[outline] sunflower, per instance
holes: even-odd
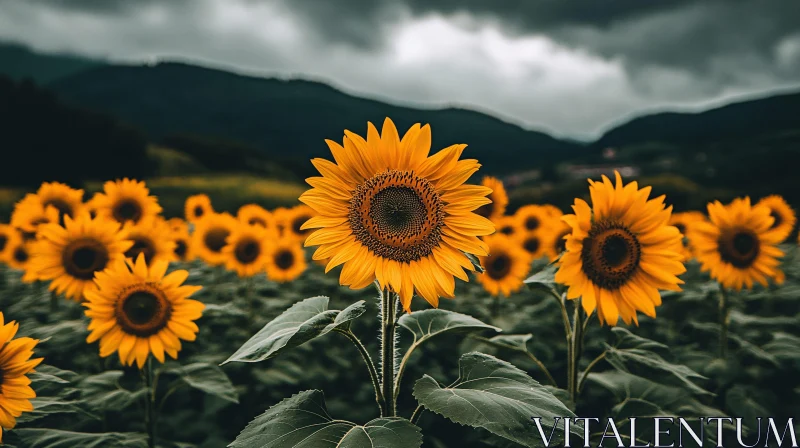
[[[144,255],[144,259],[148,266],[153,264],[154,262],[162,260],[168,262],[175,260],[175,248],[176,244],[172,237],[172,232],[166,221],[159,217],[149,217],[136,223],[130,222],[124,225],[122,231],[127,239],[134,243],[125,253],[125,257],[135,260],[140,254]]]
[[[266,274],[269,279],[276,282],[288,282],[293,280],[300,276],[307,268],[307,263],[305,259],[305,253],[299,242],[294,238],[281,238],[276,242],[269,245],[265,264]]]
[[[49,289],[63,294],[70,299],[79,300],[83,297],[85,291],[94,287],[93,279],[96,272],[103,271],[112,261],[124,259],[124,254],[134,243],[125,238],[118,222],[100,217],[92,219],[86,211],[77,215],[75,219],[65,217],[64,227],[55,223],[45,224],[39,230],[39,237],[32,249],[30,267],[38,276],[40,280],[51,280]]]
[[[544,252],[549,258],[551,262],[556,260],[566,249],[566,241],[565,237],[572,233],[572,228],[563,221],[559,219],[553,221],[543,230]]]
[[[676,227],[681,232],[682,236],[683,247],[681,252],[683,256],[684,261],[690,260],[693,256],[690,242],[688,237],[689,229],[696,223],[705,221],[705,217],[701,213],[695,212],[682,212],[672,214],[669,224]]]
[[[480,184],[492,190],[488,197],[492,202],[488,204],[485,204],[475,210],[475,213],[491,220],[495,220],[505,215],[506,207],[509,201],[505,188],[501,180],[491,176],[485,176]]]
[[[10,233],[9,232],[5,250],[6,253],[3,259],[11,268],[28,272],[31,256],[31,248],[34,242],[24,240],[22,236],[16,231],[14,233]]]
[[[316,215],[316,214],[312,208],[306,205],[299,205],[287,210],[286,213],[280,215],[282,220],[281,222],[281,226],[284,230],[284,236],[291,237],[302,240],[312,233],[314,230],[304,229],[303,226],[308,220]]]
[[[19,231],[15,228],[7,224],[0,224],[0,262],[5,262],[9,257],[11,255],[12,241],[15,238],[20,238]]]
[[[53,206],[44,206],[38,197],[32,194],[28,194],[23,199],[16,203],[11,216],[10,225],[22,231],[26,240],[30,240],[35,239],[37,230],[40,225],[48,223],[59,223],[59,210]]]
[[[186,220],[190,222],[194,222],[202,218],[207,215],[214,214],[214,210],[212,206],[210,198],[204,194],[191,195],[186,199],[184,207]]]
[[[102,193],[95,193],[92,198],[84,203],[84,207],[89,213],[92,218],[96,217],[98,212],[97,211],[98,207],[97,202],[98,204],[98,199],[101,199]]]
[[[137,223],[158,216],[162,210],[155,196],[150,196],[149,191],[144,182],[125,178],[121,180],[107,181],[104,185],[104,192],[96,195],[96,206],[98,216],[109,218],[123,224],[129,222]]]
[[[551,213],[545,208],[539,205],[526,205],[517,210],[518,211],[514,215],[518,222],[518,226],[525,231],[535,231],[547,225],[552,219]]]
[[[57,182],[45,182],[40,186],[35,195],[41,203],[44,208],[50,206],[54,207],[58,210],[60,222],[63,222],[64,216],[74,217],[83,208],[83,200],[84,190],[74,189],[65,184]]]
[[[225,256],[225,267],[229,270],[237,272],[239,277],[249,277],[263,271],[269,256],[268,249],[268,242],[275,239],[270,232],[264,228],[240,222],[231,232],[226,240],[226,244],[222,251]]]
[[[173,217],[166,221],[170,230],[172,231],[176,231],[180,232],[185,231],[188,233],[189,227],[187,222],[181,218],[177,217]]]
[[[174,243],[174,260],[181,261],[190,261],[194,259],[194,257],[191,251],[191,237],[188,230],[188,226],[180,229],[170,229],[170,238]]]
[[[272,213],[257,204],[247,204],[240,207],[237,213],[237,218],[242,222],[252,226],[259,226],[266,229],[275,229],[275,219]]]
[[[704,272],[710,271],[711,276],[725,287],[741,290],[743,286],[750,288],[757,282],[766,286],[770,278],[779,283],[783,280],[783,274],[778,268],[783,252],[775,246],[782,241],[782,235],[772,229],[774,221],[769,208],[762,206],[752,206],[749,197],[735,199],[729,206],[716,201],[707,205],[710,222],[698,222],[689,228],[689,238]]]
[[[774,221],[771,229],[781,237],[781,242],[785,241],[789,236],[793,230],[796,222],[796,216],[794,211],[782,197],[778,195],[772,195],[761,199],[756,205],[765,207],[769,209]]]
[[[514,238],[517,244],[526,252],[532,260],[538,259],[546,254],[547,234],[542,228],[541,230],[518,233]]]
[[[559,219],[562,215],[563,217],[563,212],[557,207],[551,204],[543,204],[541,206],[548,215],[552,218]]]
[[[31,381],[26,375],[34,371],[33,369],[42,362],[43,358],[31,359],[33,355],[33,350],[39,341],[28,337],[14,338],[20,326],[15,321],[5,322],[3,314],[0,311],[0,378],[2,382],[0,386],[0,443],[2,443],[2,431],[14,428],[16,424],[16,419],[24,412],[34,411],[30,399],[37,397],[35,391],[30,387]]]
[[[313,188],[299,198],[319,214],[303,224],[302,229],[318,229],[305,240],[306,246],[319,246],[313,258],[331,257],[327,270],[344,263],[339,282],[356,290],[368,285],[376,278],[381,288],[389,288],[398,294],[405,310],[409,311],[414,290],[435,307],[440,297],[454,297],[454,276],[469,281],[464,269],[474,269],[464,252],[481,256],[488,255],[486,245],[477,237],[494,233],[492,221],[471,212],[490,201],[486,196],[492,191],[487,187],[463,184],[481,167],[475,159],[458,160],[466,145],[453,145],[428,158],[432,136],[429,126],[413,125],[401,140],[393,123],[387,117],[380,135],[372,123],[368,124],[367,139],[346,130],[343,145],[326,140],[337,163],[322,159],[311,160],[323,176],[306,179]]]
[[[234,217],[227,213],[209,213],[194,222],[195,226],[192,236],[190,251],[210,265],[221,265],[225,263],[227,256],[221,251],[226,244],[226,240],[230,234],[237,226],[238,222]]]
[[[570,300],[582,297],[582,305],[588,315],[596,309],[601,323],[616,325],[620,316],[625,323],[635,322],[638,326],[637,310],[655,318],[655,307],[661,304],[660,290],[680,291],[679,284],[684,283],[676,276],[686,271],[681,261],[681,235],[677,228],[669,225],[671,207],[665,209],[664,196],[649,200],[650,187],[639,189],[636,181],[623,186],[621,176],[616,172],[616,186],[604,175],[602,182],[590,181],[591,208],[583,199],[575,199],[573,207],[575,214],[564,215],[563,220],[573,229],[566,239],[566,252],[561,256],[555,280],[569,287],[567,296]]]
[[[523,228],[519,224],[518,220],[513,216],[502,216],[493,220],[497,233],[505,235],[509,237],[515,237],[524,232]]]
[[[148,267],[141,253],[134,262],[116,260],[108,270],[98,273],[95,280],[97,288],[86,292],[85,315],[91,319],[88,328],[87,344],[100,340],[100,357],[106,357],[118,351],[121,363],[130,366],[135,362],[141,370],[151,353],[162,364],[165,360],[165,353],[176,360],[181,347],[181,340],[194,341],[199,330],[194,321],[201,317],[204,306],[201,302],[188,298],[203,287],[182,284],[188,276],[188,271],[178,270],[166,275],[168,264],[164,261],[157,261]]]
[[[521,288],[530,269],[531,257],[525,250],[521,248],[518,242],[502,234],[494,234],[483,239],[488,246],[490,255],[479,257],[485,272],[476,277],[486,291],[495,296],[502,294],[507,297]]]

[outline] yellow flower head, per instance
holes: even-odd
[[[760,200],[757,205],[766,207],[770,210],[770,214],[774,220],[771,229],[777,233],[781,238],[781,242],[785,241],[789,236],[793,230],[796,222],[796,216],[794,211],[782,197],[778,195],[771,195]]]
[[[782,235],[773,228],[774,221],[769,208],[760,205],[752,206],[749,197],[736,199],[728,205],[724,205],[717,201],[708,204],[709,222],[698,222],[688,229],[689,237],[702,270],[710,273],[712,277],[725,287],[740,290],[744,287],[752,288],[754,281],[766,286],[770,278],[781,283],[784,274],[779,270],[780,258],[784,253],[776,247],[782,240]]]
[[[303,240],[314,231],[302,227],[307,221],[316,215],[313,209],[306,205],[299,205],[289,209],[285,209],[276,215],[279,228],[283,229],[283,236]]]
[[[26,375],[34,371],[33,369],[42,362],[43,358],[31,359],[33,355],[33,350],[39,341],[28,337],[14,338],[18,330],[19,325],[14,321],[6,323],[2,312],[0,312],[0,377],[2,381],[0,388],[0,443],[2,443],[2,430],[13,429],[16,424],[16,419],[24,412],[34,411],[30,399],[37,397],[35,391],[30,387],[31,381]]]
[[[53,206],[44,206],[41,201],[36,195],[28,194],[23,199],[16,203],[11,216],[10,225],[22,231],[26,240],[30,240],[35,239],[37,231],[40,225],[50,223],[59,223],[59,212],[57,208]]]
[[[474,269],[464,252],[481,256],[488,255],[486,245],[477,237],[494,233],[494,226],[489,220],[474,213],[477,208],[488,203],[489,188],[464,184],[481,166],[475,159],[458,160],[467,145],[453,145],[429,157],[431,135],[430,126],[413,125],[401,139],[392,121],[386,118],[381,133],[369,122],[366,139],[347,130],[342,144],[326,140],[336,163],[323,159],[311,160],[322,176],[306,179],[313,188],[299,198],[318,213],[303,225],[301,229],[318,229],[305,240],[306,246],[319,246],[314,255],[314,259],[331,258],[326,270],[343,264],[339,282],[354,289],[362,288],[377,280],[381,288],[389,288],[398,294],[405,310],[411,311],[411,300],[415,291],[431,304],[437,307],[439,297],[454,297],[454,276],[468,282],[465,271]]]
[[[207,215],[214,214],[214,211],[209,197],[204,194],[196,194],[188,197],[185,202],[185,217],[187,221],[194,222],[202,218]]]
[[[670,220],[670,225],[675,226],[681,232],[683,245],[682,250],[683,260],[687,261],[693,258],[693,254],[690,241],[688,237],[689,229],[693,227],[695,223],[706,221],[705,217],[702,213],[691,211],[689,212],[673,213]]]
[[[153,219],[163,211],[155,196],[150,196],[149,191],[144,182],[126,178],[121,180],[109,181],[104,184],[104,193],[98,193],[93,200],[99,216],[114,220],[122,224],[129,222],[138,223],[143,220]]]
[[[568,299],[582,298],[583,309],[590,314],[597,308],[600,323],[616,325],[620,316],[625,323],[638,322],[637,310],[653,318],[656,314],[655,307],[661,304],[660,290],[680,290],[679,284],[684,283],[676,276],[686,271],[681,261],[681,235],[677,228],[668,225],[672,207],[665,208],[663,196],[649,200],[650,187],[639,189],[636,181],[623,185],[620,173],[616,173],[616,184],[604,176],[602,182],[590,181],[591,206],[581,199],[575,199],[573,207],[574,213],[561,218],[573,229],[566,239],[566,252],[561,256],[555,280],[569,287],[567,294]]]
[[[494,224],[496,229],[496,233],[501,234],[513,238],[517,237],[521,234],[525,232],[518,221],[515,216],[502,216],[492,220]]]
[[[481,264],[485,271],[484,273],[477,275],[477,279],[487,292],[495,296],[502,295],[508,297],[513,293],[519,291],[523,285],[526,277],[530,270],[531,255],[520,247],[519,243],[502,234],[495,234],[484,238],[484,242],[489,246],[489,255],[479,257]]]
[[[172,236],[172,231],[166,221],[159,217],[150,217],[139,221],[138,223],[129,222],[123,226],[122,232],[125,234],[125,238],[133,242],[133,244],[125,253],[125,257],[134,260],[136,260],[140,254],[144,256],[145,261],[148,266],[152,265],[154,262],[162,260],[168,262],[175,260],[175,248],[176,244]]]
[[[258,273],[263,272],[269,256],[268,244],[277,238],[273,235],[274,230],[268,230],[259,226],[240,222],[231,232],[222,251],[225,255],[225,267],[229,270],[236,271],[239,277],[250,277]]]
[[[300,243],[294,238],[281,238],[276,242],[268,246],[268,250],[265,267],[267,276],[270,280],[283,283],[291,281],[299,277],[307,269],[307,263],[305,259],[305,253]]]
[[[259,226],[265,229],[276,229],[275,219],[272,213],[257,204],[247,204],[240,207],[237,213],[237,218],[242,222],[252,226]]]
[[[85,314],[91,319],[88,328],[87,344],[100,340],[100,357],[106,357],[117,352],[122,364],[130,366],[135,362],[141,370],[151,353],[160,363],[165,361],[165,353],[176,360],[181,347],[181,340],[194,341],[199,330],[194,321],[200,318],[204,307],[203,303],[188,298],[203,287],[199,286],[182,285],[188,276],[188,271],[178,270],[166,275],[168,263],[162,260],[155,262],[148,268],[143,255],[139,255],[135,262],[116,260],[108,270],[98,273],[95,281],[98,288],[86,291]]]
[[[215,266],[224,264],[227,257],[222,251],[226,243],[227,238],[239,223],[234,217],[227,213],[209,213],[195,221],[195,228],[192,234],[191,246],[190,249],[192,254],[198,257],[210,265]]]
[[[553,218],[550,211],[545,207],[538,205],[526,205],[517,210],[515,216],[518,222],[518,227],[526,232],[536,231],[548,225],[548,224]]]
[[[485,176],[480,184],[492,190],[488,197],[492,202],[482,206],[475,210],[475,213],[493,221],[504,216],[509,199],[503,184],[501,180],[491,176]]]

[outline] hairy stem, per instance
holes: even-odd
[[[357,349],[361,355],[367,367],[374,390],[375,391],[376,399],[381,415],[385,415],[385,401],[381,387],[381,385],[375,365],[369,353],[364,345],[358,337],[348,329],[348,330],[335,329],[335,331],[343,335],[349,339]]]
[[[384,417],[392,417],[396,416],[396,405],[394,391],[395,367],[396,335],[397,311],[397,297],[387,290],[381,293],[382,304],[381,313],[382,320],[381,324],[381,367],[382,391],[385,403],[385,408]]]
[[[157,443],[155,405],[155,391],[153,377],[153,370],[152,361],[149,356],[142,372],[146,390],[145,403],[145,422],[148,438],[148,448],[155,448]]]
[[[575,309],[573,317],[572,331],[569,339],[568,352],[569,361],[568,362],[568,389],[570,400],[574,403],[576,402],[578,386],[578,374],[579,362],[582,350],[582,319],[580,298],[575,301]]]

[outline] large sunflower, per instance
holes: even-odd
[[[546,208],[539,205],[526,205],[517,210],[515,216],[519,224],[519,227],[526,231],[535,231],[548,225],[548,224],[553,218],[550,211]]]
[[[500,233],[485,237],[484,241],[488,246],[490,255],[479,257],[485,272],[476,277],[486,291],[495,296],[502,294],[507,297],[521,288],[530,269],[531,257],[526,251],[521,248],[518,242]]]
[[[64,216],[74,217],[83,208],[83,200],[84,190],[74,189],[65,184],[57,182],[45,182],[40,186],[35,195],[41,203],[44,208],[51,206],[57,209],[59,214],[59,219],[62,223]]]
[[[109,218],[123,224],[129,222],[137,223],[158,216],[162,210],[155,196],[151,196],[145,182],[125,178],[121,180],[107,181],[104,185],[104,193],[98,193],[93,199],[98,216]]]
[[[661,304],[660,290],[680,290],[679,284],[684,283],[676,276],[686,271],[681,261],[681,235],[677,228],[668,225],[672,207],[665,208],[663,196],[649,200],[650,187],[639,189],[636,181],[624,185],[618,172],[615,185],[605,175],[602,182],[590,181],[591,208],[583,199],[575,199],[573,207],[575,214],[566,215],[562,218],[573,230],[566,240],[566,251],[560,258],[555,280],[568,286],[567,298],[574,299],[581,297],[584,310],[590,314],[597,308],[600,322],[615,326],[620,316],[625,323],[638,322],[637,310],[655,318],[655,307]]]
[[[237,226],[238,222],[234,217],[227,213],[210,213],[195,221],[195,228],[192,234],[191,249],[192,254],[204,260],[207,264],[215,266],[224,264],[226,260],[226,255],[221,251],[226,244],[226,240],[230,234]]]
[[[381,288],[389,288],[398,293],[405,310],[409,311],[414,290],[435,307],[440,296],[454,297],[454,276],[469,281],[464,269],[474,269],[464,252],[477,255],[488,255],[486,245],[477,237],[494,233],[494,225],[487,219],[471,212],[489,201],[490,188],[464,184],[481,166],[475,159],[458,160],[466,145],[453,145],[429,157],[431,138],[430,127],[414,124],[401,140],[393,123],[387,117],[381,135],[372,124],[368,124],[367,140],[346,130],[343,145],[327,140],[336,163],[321,159],[311,160],[323,176],[306,179],[313,188],[301,195],[300,200],[313,208],[319,214],[303,224],[303,229],[318,229],[306,239],[305,246],[319,246],[313,258],[331,257],[327,270],[344,263],[339,283],[358,289],[367,286],[376,278]]]
[[[774,219],[770,214],[770,209],[763,206],[752,206],[749,197],[736,199],[726,206],[717,201],[707,205],[710,222],[698,222],[689,228],[689,237],[702,270],[710,272],[711,276],[725,287],[741,290],[743,286],[751,289],[755,281],[766,286],[770,278],[779,283],[783,280],[783,274],[778,268],[783,252],[775,246],[782,241],[782,235],[772,229]]]
[[[252,226],[259,226],[265,229],[275,229],[275,219],[272,213],[264,208],[257,204],[247,204],[240,207],[237,213],[237,218],[242,222]]]
[[[226,244],[222,251],[225,255],[225,265],[226,269],[237,272],[239,277],[249,277],[263,271],[269,257],[268,248],[269,241],[276,239],[271,235],[274,230],[269,231],[264,228],[240,222],[232,231],[226,240]]]
[[[33,247],[30,267],[41,280],[51,280],[49,289],[63,294],[69,299],[82,300],[85,291],[94,287],[93,279],[96,272],[103,271],[112,261],[124,259],[124,253],[134,244],[125,238],[125,234],[120,231],[120,223],[99,217],[92,219],[86,211],[73,219],[65,217],[64,227],[54,223],[43,225],[39,232],[39,238]]]
[[[307,268],[307,263],[305,259],[305,252],[300,243],[294,238],[281,238],[269,245],[265,264],[266,274],[269,279],[276,282],[288,282],[293,280],[300,276]]]
[[[184,208],[186,221],[194,222],[204,217],[215,213],[209,197],[204,194],[196,194],[188,197],[185,202]]]
[[[485,176],[480,184],[492,190],[488,197],[491,201],[491,203],[485,204],[475,210],[475,213],[479,215],[494,221],[500,217],[504,216],[507,205],[509,201],[507,193],[501,180],[491,176]]]
[[[793,230],[796,222],[796,216],[794,211],[784,199],[778,195],[772,195],[761,199],[756,205],[763,206],[769,209],[774,221],[771,229],[781,236],[781,242],[785,241],[789,236]]]
[[[158,261],[148,267],[142,254],[134,261],[115,261],[108,270],[98,273],[95,280],[97,288],[86,292],[85,315],[90,318],[88,344],[100,340],[100,357],[106,357],[118,351],[121,363],[130,366],[135,362],[142,369],[151,353],[162,364],[165,360],[165,353],[176,360],[181,347],[181,340],[194,341],[199,330],[194,321],[200,318],[204,307],[203,303],[188,298],[203,287],[182,284],[188,276],[188,271],[178,270],[166,275],[168,262]]]
[[[690,241],[688,237],[689,229],[693,227],[695,223],[705,221],[704,215],[698,212],[682,212],[680,213],[673,213],[670,220],[670,225],[674,226],[682,233],[682,250],[683,260],[686,261],[690,260],[693,256]]]
[[[524,233],[524,229],[520,225],[518,221],[515,216],[502,216],[493,220],[496,229],[496,233],[505,235],[509,237],[515,237],[522,233]]]
[[[135,260],[140,254],[144,255],[144,259],[148,266],[157,261],[164,261],[169,262],[175,260],[175,248],[176,244],[172,236],[172,232],[167,223],[160,217],[151,217],[142,220],[135,224],[130,222],[124,225],[122,231],[127,239],[134,243],[125,253],[125,257]]]
[[[53,206],[44,206],[36,195],[28,194],[23,199],[16,203],[11,216],[10,224],[16,228],[23,232],[23,236],[28,240],[35,239],[37,230],[40,225],[48,223],[59,223],[59,210]]]
[[[14,428],[16,424],[16,419],[24,412],[30,412],[34,408],[29,400],[36,397],[35,391],[30,387],[31,381],[26,375],[42,362],[43,358],[31,359],[33,355],[33,350],[39,341],[28,337],[14,338],[18,330],[19,325],[14,321],[6,323],[2,312],[0,312],[0,377],[1,381],[0,386],[0,443],[2,443],[2,431]]]

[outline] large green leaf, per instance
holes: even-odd
[[[335,328],[344,330],[349,329],[351,322],[366,312],[366,304],[364,300],[359,301],[354,303],[347,307],[336,315],[334,322],[328,325],[323,332],[323,334],[329,332]]]
[[[419,448],[422,442],[419,429],[407,420],[400,418],[381,418],[373,420],[362,426],[346,421],[332,419],[328,414],[323,393],[317,390],[311,390],[300,393],[282,401],[251,421],[229,447],[238,448]]]
[[[106,448],[110,447],[119,448],[143,448],[147,446],[147,439],[145,434],[137,433],[84,433],[50,429],[13,429],[14,437],[23,442],[22,446],[29,448]]]
[[[184,382],[191,387],[198,389],[208,394],[216,396],[230,402],[238,403],[238,395],[231,381],[219,366],[209,363],[200,362],[170,369],[166,372],[177,375]]]
[[[283,313],[263,327],[257,334],[252,337],[222,364],[232,362],[259,362],[276,356],[284,350],[299,346],[332,330],[336,318],[340,312],[336,310],[328,310],[328,297],[320,296],[306,299],[295,304]]]
[[[524,280],[524,283],[528,284],[531,287],[547,289],[552,291],[558,286],[554,278],[559,266],[555,262],[544,266],[536,273]]]
[[[471,332],[488,331],[501,332],[502,329],[482,322],[474,317],[454,312],[441,309],[428,309],[408,314],[404,314],[398,321],[398,325],[408,330],[413,334],[414,340],[413,344],[418,345],[427,340],[445,332]]]
[[[17,417],[17,423],[28,423],[53,414],[63,414],[86,413],[79,406],[80,402],[72,400],[66,400],[60,397],[37,397],[30,400],[33,407],[33,411],[23,413],[21,416]]]
[[[118,383],[119,379],[123,376],[123,372],[118,370],[105,372],[87,377],[80,382],[78,386],[81,392],[81,397],[91,408],[99,411],[112,410],[120,411],[142,397],[147,391],[143,388],[133,391],[122,388]]]
[[[459,362],[460,377],[452,386],[444,387],[427,374],[415,383],[413,394],[422,406],[457,423],[485,429],[497,435],[525,446],[541,446],[542,442],[532,418],[540,417],[543,428],[553,428],[554,417],[572,417],[576,416],[558,398],[524,372],[509,363],[482,353],[472,352],[462,356]],[[556,427],[556,434],[563,427]]]

